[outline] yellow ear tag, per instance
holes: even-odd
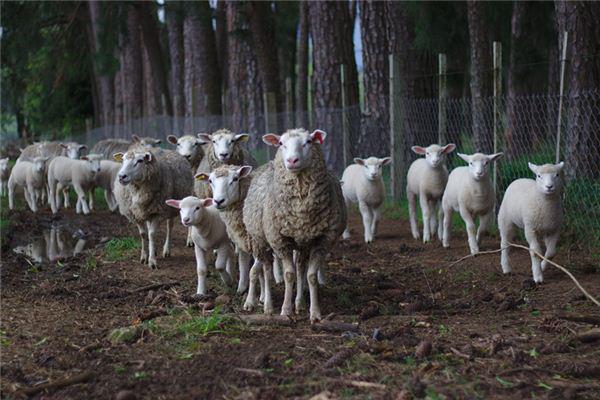
[[[116,153],[113,155],[113,159],[118,162],[122,162],[123,160],[123,154],[121,153]]]
[[[201,173],[195,176],[195,179],[199,181],[207,181],[209,178],[209,176],[205,174]]]

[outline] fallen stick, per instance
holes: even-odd
[[[362,388],[375,389],[386,390],[387,386],[383,384],[369,382],[363,381],[350,380],[342,379],[341,382],[358,388]]]
[[[234,368],[234,372],[235,371],[259,377],[264,377],[265,375],[265,373],[263,371],[255,369],[241,368]]]
[[[276,315],[252,314],[248,315],[238,315],[237,317],[243,322],[249,325],[270,325],[287,326],[291,326],[294,322],[292,319],[286,316]]]
[[[571,340],[571,341],[592,342],[598,340],[600,340],[600,328],[596,328],[591,330],[582,332],[575,335]]]
[[[358,332],[359,328],[357,324],[333,321],[323,320],[321,322],[317,323],[311,325],[311,329],[316,332],[333,332],[333,333],[350,331],[353,332]]]
[[[600,316],[588,315],[569,314],[565,313],[560,313],[556,315],[557,318],[574,322],[586,323],[594,325],[600,325]]]
[[[180,285],[180,283],[178,282],[170,282],[168,283],[160,283],[147,285],[136,289],[130,290],[129,289],[129,293],[137,293],[156,289],[167,288]]]
[[[28,396],[32,396],[43,391],[48,391],[60,389],[72,385],[86,382],[92,379],[95,375],[91,371],[87,371],[67,378],[58,379],[54,381],[46,383],[31,387],[20,387],[16,388],[17,391],[22,393]]]

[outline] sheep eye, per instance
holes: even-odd
[[[232,182],[234,182],[238,181],[239,178],[238,177],[234,177],[232,180]]]
[[[211,179],[208,180],[209,184],[212,184],[213,183]]]
[[[279,146],[282,146],[283,144],[280,140],[278,143]]]
[[[197,205],[195,209],[196,211],[200,210],[200,207],[198,206]]]

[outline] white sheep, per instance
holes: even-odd
[[[351,203],[358,203],[359,209],[361,213],[364,230],[364,239],[366,243],[372,242],[375,236],[380,216],[380,208],[385,199],[385,187],[382,178],[382,167],[390,163],[392,158],[388,157],[384,158],[370,157],[366,159],[358,158],[354,159],[355,164],[349,165],[345,170],[342,177],[342,189],[347,208]],[[342,237],[347,239],[351,236],[347,226]]]
[[[94,188],[90,190],[89,197],[90,209],[93,209],[94,199],[94,194],[95,186],[104,189],[104,196],[108,207],[110,211],[115,211],[118,207],[117,203],[114,197],[114,185],[119,171],[121,167],[121,164],[117,162],[109,160],[100,160],[100,170],[96,175]]]
[[[459,157],[468,163],[468,166],[457,167],[450,173],[442,200],[442,209],[444,214],[443,227],[443,246],[448,248],[451,234],[452,216],[453,211],[458,211],[466,225],[469,246],[471,254],[477,254],[479,250],[478,244],[482,236],[487,230],[495,214],[495,191],[489,176],[489,165],[500,157],[502,153],[487,155],[480,153],[469,155],[458,153]],[[476,232],[475,220],[479,216],[479,227]]]
[[[232,278],[228,271],[234,271],[235,257],[233,245],[227,234],[226,226],[219,215],[218,211],[214,208],[212,199],[200,199],[193,196],[189,196],[181,200],[171,199],[166,200],[166,204],[179,210],[182,224],[187,227],[192,229],[192,238],[194,246],[197,269],[197,294],[201,295],[206,294],[207,252],[217,251],[215,266],[224,283],[228,286],[232,286]]]
[[[8,181],[9,209],[14,209],[14,194],[17,187],[22,187],[24,192],[24,196],[30,209],[34,212],[37,212],[39,203],[42,197],[42,193],[45,188],[44,176],[45,164],[48,159],[47,157],[35,157],[32,162],[26,161],[22,161],[14,165]]]
[[[9,163],[9,158],[2,158],[4,159],[0,159],[0,196],[4,196],[7,192],[8,186],[8,180],[10,176],[11,170]]]
[[[151,137],[145,137],[141,138],[137,135],[133,134],[131,140],[131,145],[130,145],[128,150],[130,150],[134,149],[139,146],[141,146],[147,149],[157,148],[162,142],[160,139],[156,139]]]
[[[426,157],[415,160],[409,168],[407,175],[407,192],[411,230],[413,237],[418,240],[420,236],[418,230],[416,211],[416,200],[418,195],[423,219],[423,243],[429,242],[437,228],[439,240],[442,240],[442,212],[440,204],[448,176],[448,172],[445,162],[445,156],[455,149],[455,144],[450,143],[443,147],[436,144],[433,144],[426,148],[419,146],[413,146],[411,151]]]
[[[562,201],[563,173],[564,161],[557,164],[546,164],[539,166],[528,162],[529,168],[536,174],[536,179],[517,179],[510,184],[505,193],[500,208],[498,216],[498,223],[501,239],[501,265],[504,273],[511,273],[508,244],[513,239],[517,227],[523,229],[530,249],[533,279],[537,283],[543,282],[542,272],[546,267],[546,261],[541,262],[533,251],[543,254],[539,239],[543,240],[546,248],[545,257],[551,259],[556,253],[556,248],[564,218]]]
[[[53,158],[48,167],[48,174],[47,179],[49,191],[49,200],[53,214],[57,213],[59,208],[58,185],[67,189],[72,185],[78,197],[76,208],[77,213],[89,214],[90,210],[86,198],[86,194],[94,184],[96,174],[100,171],[100,165],[101,155],[91,154],[90,155],[81,157],[81,159],[76,160],[61,156]]]

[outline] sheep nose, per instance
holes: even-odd
[[[183,218],[183,220],[184,224],[188,224],[190,222],[190,218],[188,217],[187,217]]]
[[[217,206],[219,206],[224,203],[225,199],[213,199]]]
[[[548,190],[552,190],[554,187],[554,185],[546,185],[546,187]]]
[[[189,160],[191,157],[191,155],[187,154],[189,155],[185,155],[184,157]]]
[[[300,160],[297,158],[288,158],[287,160],[288,164],[293,165],[294,165]]]
[[[220,155],[219,153],[220,157],[225,158],[227,158],[229,154],[230,153],[220,153]]]
[[[127,178],[127,175],[125,174],[119,174],[119,176],[118,176],[120,180],[123,180]]]

